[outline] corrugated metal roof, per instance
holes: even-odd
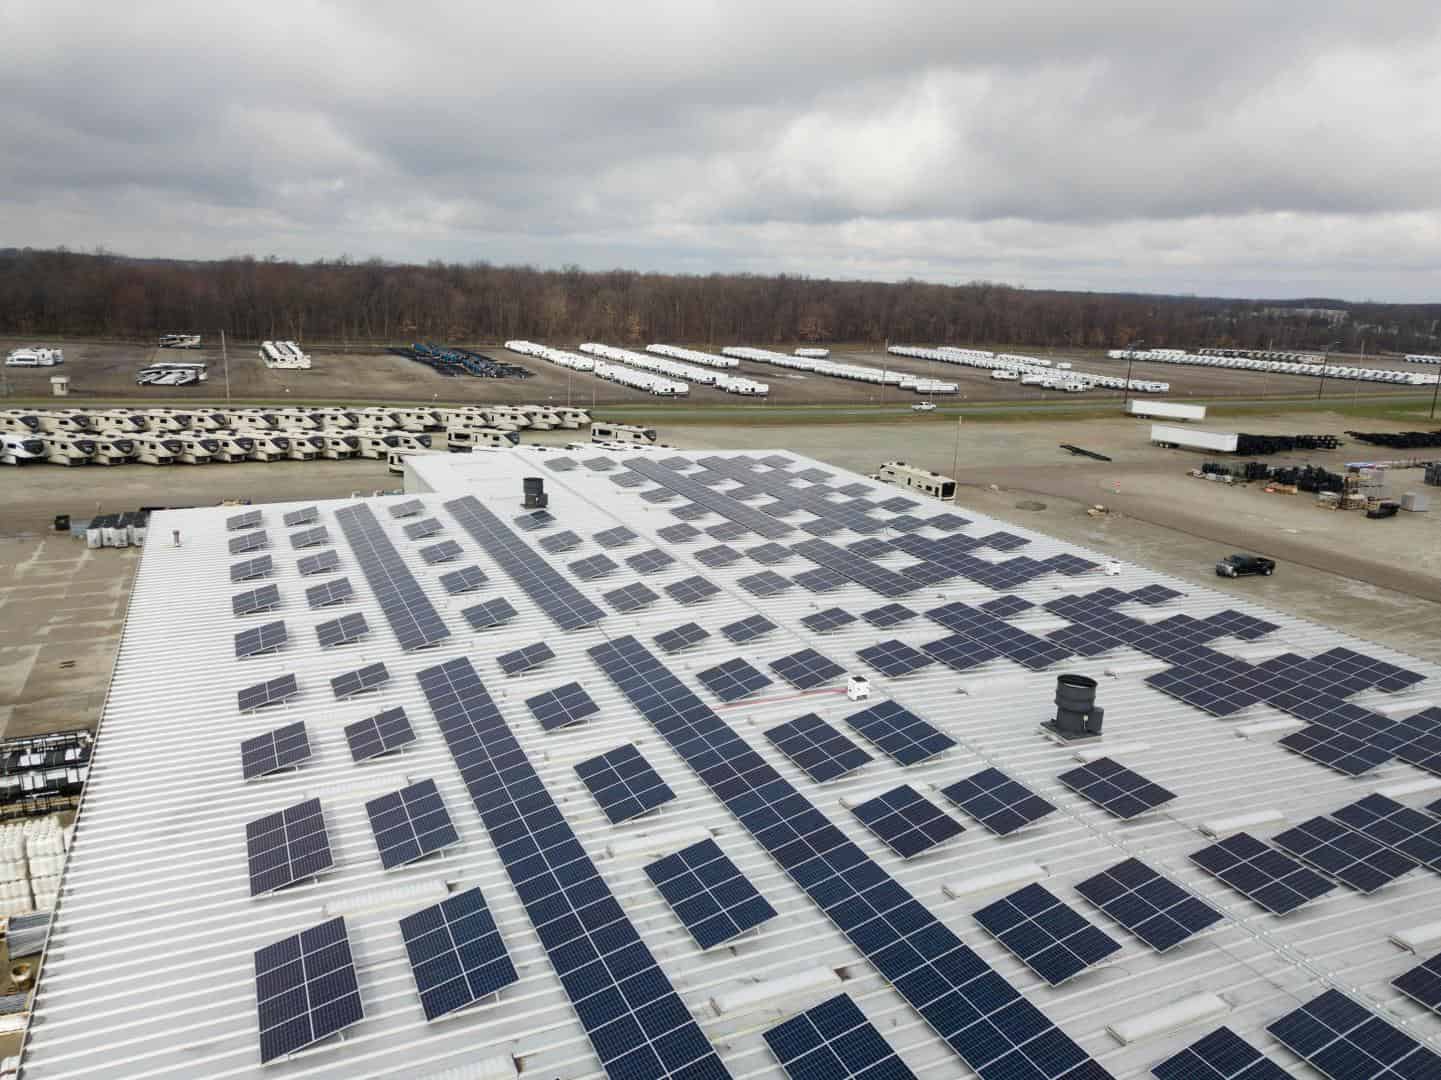
[[[596,1077],[600,1065],[475,811],[414,675],[452,658],[469,657],[569,824],[734,1077],[782,1075],[760,1033],[836,992],[826,985],[773,1006],[717,1014],[712,999],[758,982],[829,968],[906,1063],[921,1076],[969,1076],[969,1069],[834,927],[605,677],[586,650],[631,634],[650,647],[653,635],[694,619],[712,634],[690,650],[661,659],[850,838],[1116,1076],[1139,1076],[1222,1021],[1281,1063],[1305,1072],[1264,1027],[1329,986],[1348,990],[1435,1047],[1441,1021],[1388,984],[1419,960],[1388,942],[1390,932],[1441,919],[1441,888],[1424,868],[1368,897],[1341,886],[1283,919],[1268,914],[1193,866],[1186,856],[1210,843],[1199,823],[1271,809],[1285,818],[1252,829],[1261,839],[1383,787],[1428,777],[1400,761],[1351,779],[1276,746],[1277,732],[1238,737],[1238,729],[1285,715],[1263,704],[1217,720],[1146,685],[1144,678],[1167,665],[1130,648],[1033,672],[1002,658],[962,674],[936,665],[894,680],[864,666],[856,650],[892,638],[917,647],[948,632],[924,616],[879,630],[861,620],[816,636],[800,620],[835,605],[859,615],[889,601],[854,582],[820,595],[797,587],[762,600],[735,584],[765,567],[748,557],[720,569],[694,559],[711,540],[659,541],[681,499],[651,503],[601,470],[549,470],[558,453],[526,450],[411,459],[424,508],[465,551],[458,562],[428,567],[387,508],[401,499],[364,499],[452,635],[434,648],[403,653],[334,516],[356,499],[318,504],[356,598],[338,607],[310,610],[280,516],[300,503],[262,507],[283,601],[271,614],[234,618],[224,509],[171,510],[155,517],[137,579],[30,1028],[25,1077],[426,1076],[513,1054],[522,1076]],[[838,781],[815,785],[763,736],[764,730],[812,711],[864,744],[843,721],[860,707],[831,688],[798,694],[779,679],[753,697],[722,705],[698,683],[697,672],[742,655],[759,668],[807,646],[872,680],[875,701],[893,699],[948,733],[959,746],[905,770],[867,744],[875,760]],[[577,582],[565,566],[602,549],[589,538],[621,523],[641,535],[615,559],[660,546],[677,561],[643,575],[661,599],[588,628],[561,632],[442,504],[469,493],[506,524],[521,514],[521,479],[543,476],[557,524],[518,536],[591,598],[642,578],[627,567],[596,583]],[[252,960],[255,949],[343,913],[356,959],[366,1018],[336,1039],[261,1069]],[[521,978],[495,1001],[426,1025],[397,922],[460,887],[480,886]],[[1439,667],[1134,566],[1116,576],[1044,574],[1010,592],[1040,604],[1063,595],[1164,584],[1184,594],[1134,613],[1150,622],[1181,611],[1201,619],[1231,607],[1279,624],[1257,641],[1218,638],[1215,649],[1250,660],[1350,646],[1428,677],[1402,693],[1363,692],[1352,699],[1403,716],[1435,702]],[[1045,868],[1045,887],[1123,944],[1109,962],[1051,989],[976,925],[971,914],[1017,886],[951,896],[941,887],[1032,862]],[[756,933],[702,953],[645,875],[646,862],[710,834],[779,914]],[[1055,675],[1066,670],[1096,676],[1107,723],[1101,748],[1179,797],[1128,823],[1105,815],[1055,779],[1078,761],[1037,730],[1054,712]],[[1076,882],[1133,855],[1207,900],[1227,917],[1205,935],[1159,956],[1076,895]],[[318,880],[253,899],[248,893],[245,823],[310,797],[322,800],[336,867]],[[363,804],[426,777],[437,783],[462,842],[405,868],[382,872]],[[908,862],[898,858],[846,808],[906,782],[967,826],[964,834]],[[575,763],[632,742],[677,796],[654,814],[612,827],[574,772]],[[992,764],[1055,804],[1059,812],[1005,839],[991,835],[934,791]],[[1121,1046],[1106,1027],[1200,990],[1219,994],[1230,1010],[1223,1018]],[[313,756],[295,771],[242,782],[239,742],[297,720],[307,723]],[[352,764],[343,726],[396,705],[405,709],[419,738],[404,753]],[[525,699],[577,680],[600,707],[580,725],[544,732]],[[979,558],[1103,557],[963,509],[971,537],[1004,529],[1027,540],[1019,552],[977,551]],[[904,596],[921,613],[951,601],[980,604],[999,593],[961,577]],[[283,617],[290,639],[278,652],[236,660],[232,640],[242,627]],[[291,672],[302,693],[278,707],[239,715],[237,690]],[[323,652],[313,627],[346,611],[362,611],[372,631],[362,642]],[[379,660],[391,676],[380,692],[336,702],[329,679]],[[518,612],[506,626],[472,632],[460,611],[503,595]],[[502,676],[495,656],[539,641],[556,657],[517,677]],[[724,639],[719,627],[761,612],[779,628],[741,647]],[[661,588],[697,574],[721,587],[708,601],[682,607]],[[449,596],[439,575],[473,562],[490,578],[478,592]],[[1068,623],[1037,606],[1008,620],[1039,635]],[[565,555],[545,556],[537,541],[561,528],[587,539]],[[771,568],[789,578],[816,565],[795,555]],[[892,552],[872,561],[892,571],[914,560]],[[1418,807],[1439,792],[1417,790],[1401,800]],[[826,542],[845,546],[861,535],[840,531]],[[827,465],[836,486],[858,479]],[[818,463],[788,454],[798,471]]]

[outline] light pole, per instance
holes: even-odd
[[[1329,355],[1332,348],[1339,344],[1339,341],[1334,341],[1326,345],[1323,355],[1323,363],[1320,384],[1318,391],[1317,400],[1320,400],[1324,392],[1324,387],[1327,369],[1329,366]]]
[[[1131,379],[1132,367],[1137,349],[1145,344],[1144,341],[1140,341],[1132,343],[1128,350],[1128,363],[1125,384],[1123,391],[1123,413],[1125,413],[1129,400],[1129,394],[1131,386]]]
[[[1441,393],[1441,369],[1438,369],[1437,381],[1434,386],[1433,393],[1433,400],[1431,404],[1430,415],[1433,420],[1436,414],[1437,400],[1438,393]]]
[[[956,486],[953,496],[953,502],[958,501],[959,491],[959,487],[957,479],[960,443],[963,417],[958,415],[956,423],[956,431],[953,458],[953,470],[951,479]]]
[[[222,352],[226,389],[226,403],[227,411],[231,406],[231,389],[228,365],[228,352],[225,332],[222,328],[220,332],[222,348]]]

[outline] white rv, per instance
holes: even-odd
[[[530,416],[519,406],[494,405],[486,408],[485,412],[491,426],[503,429],[509,428],[520,429],[525,429],[532,426]]]
[[[159,432],[177,432],[187,430],[191,427],[191,413],[165,408],[154,408],[147,410],[146,415],[152,430]]]
[[[365,407],[355,411],[359,414],[357,426],[375,430],[386,430],[400,427],[400,421],[393,409],[378,407]]]
[[[136,385],[179,386],[203,382],[208,379],[207,367],[204,363],[171,361],[158,361],[143,368],[136,375]]]
[[[322,445],[318,456],[331,460],[344,460],[356,456],[359,441],[348,431],[325,430],[327,431],[311,433],[311,438],[320,440]]]
[[[447,447],[450,452],[469,452],[477,447],[498,448],[507,448],[520,444],[519,432],[486,427],[452,427],[447,429]]]
[[[34,435],[44,431],[37,413],[16,409],[0,410],[0,432],[8,432],[23,435]]]
[[[583,409],[568,407],[556,407],[552,410],[561,420],[561,427],[567,429],[577,429],[590,426],[591,420],[589,414]]]
[[[92,464],[103,465],[118,465],[131,463],[138,457],[134,439],[129,437],[100,435],[95,437],[96,451],[90,460]]]
[[[174,439],[180,443],[180,450],[176,455],[176,461],[186,464],[205,464],[211,462],[219,449],[219,441],[207,433],[200,433],[189,431],[175,433]]]
[[[899,461],[883,463],[875,478],[890,484],[916,491],[939,500],[950,501],[955,497],[956,485],[954,480],[933,472]]]
[[[92,418],[97,428],[107,430],[138,434],[151,429],[148,417],[143,413],[125,409],[111,409],[92,412]]]
[[[158,343],[158,347],[163,348],[190,349],[200,349],[202,339],[200,334],[175,333],[161,334]]]
[[[49,410],[36,412],[42,432],[53,433],[84,434],[92,432],[94,428],[91,416],[81,410]]]
[[[214,456],[216,461],[224,463],[234,463],[252,460],[255,452],[255,440],[250,433],[231,430],[219,430],[208,433],[217,443],[217,449]]]
[[[324,436],[313,430],[284,430],[281,434],[289,440],[289,451],[287,457],[291,460],[314,460],[322,454],[325,448]]]
[[[171,435],[152,432],[134,435],[131,439],[136,451],[136,459],[139,463],[154,465],[171,465],[182,448],[179,440]]]
[[[590,435],[592,443],[600,442],[633,444],[654,444],[657,440],[657,431],[653,428],[635,425],[593,421],[591,426]]]
[[[418,407],[401,407],[393,410],[400,427],[405,431],[415,433],[442,429],[446,424],[438,410]]]
[[[253,460],[270,462],[288,459],[290,453],[290,439],[284,435],[273,431],[258,429],[241,429],[248,436],[254,439]]]
[[[8,354],[5,362],[6,366],[21,367],[53,366],[63,363],[63,350],[36,346],[17,348]]]
[[[318,412],[326,428],[339,428],[346,429],[358,427],[359,422],[359,416],[355,411],[336,409],[324,409]]]
[[[554,410],[534,405],[520,406],[521,411],[527,418],[530,427],[539,430],[550,430],[562,426],[561,418]]]
[[[41,438],[15,433],[0,434],[0,464],[11,465],[27,464],[46,460],[47,452],[45,443]]]
[[[46,460],[54,464],[71,466],[87,464],[94,456],[98,447],[95,439],[88,434],[81,435],[55,432],[51,431],[39,436],[45,447]]]

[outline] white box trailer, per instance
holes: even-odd
[[[1227,453],[1237,452],[1239,433],[1231,432],[1215,432],[1184,428],[1169,425],[1153,424],[1151,428],[1151,442],[1157,446]]]
[[[1129,415],[1180,420],[1204,420],[1206,415],[1206,405],[1192,405],[1162,401],[1151,401],[1131,400],[1127,402],[1126,410]]]

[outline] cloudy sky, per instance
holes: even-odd
[[[233,255],[469,260],[700,272],[722,270],[954,282],[983,278],[1039,287],[1441,301],[1441,5],[1417,0],[1210,0],[1203,4],[1102,0],[1083,6],[1061,1],[675,0],[464,5],[436,0],[394,2],[0,0],[0,246],[53,246],[199,258]]]

